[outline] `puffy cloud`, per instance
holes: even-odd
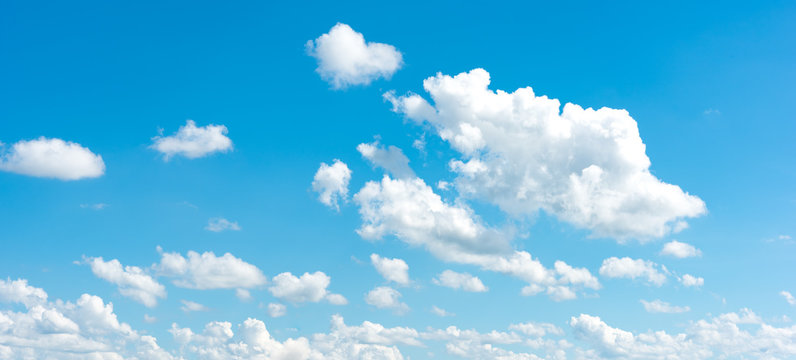
[[[704,279],[701,277],[696,277],[689,274],[686,274],[679,278],[679,280],[684,286],[689,287],[700,287],[704,285]]]
[[[780,295],[783,296],[788,303],[788,304],[792,305],[796,305],[796,298],[789,292],[784,290],[780,292]]]
[[[362,155],[366,159],[374,165],[384,169],[396,178],[414,178],[415,174],[409,166],[409,159],[405,156],[400,148],[393,146],[386,147],[382,146],[377,142],[367,144],[363,143],[358,145],[357,149]]]
[[[159,274],[165,276],[173,278],[173,283],[179,287],[203,290],[210,289],[228,289],[257,287],[265,284],[268,280],[257,267],[227,253],[222,256],[217,256],[212,252],[198,253],[190,250],[187,254],[187,258],[178,253],[162,253],[161,263],[153,265]]]
[[[510,330],[514,330],[522,333],[528,336],[536,338],[543,337],[548,334],[558,335],[560,336],[564,334],[562,329],[552,324],[548,323],[543,323],[528,322],[524,323],[511,324],[509,327]]]
[[[335,159],[332,166],[322,163],[316,173],[312,184],[313,190],[319,194],[319,201],[329,207],[339,210],[338,201],[345,201],[348,193],[348,186],[351,176],[351,171],[346,164],[339,160]]]
[[[181,306],[181,310],[182,310],[187,313],[188,312],[204,311],[208,311],[210,309],[205,306],[196,302],[191,301],[187,300],[181,300],[183,306]]]
[[[566,284],[582,285],[583,286],[592,289],[597,290],[602,287],[596,277],[591,274],[588,269],[582,268],[575,268],[559,260],[554,263],[554,268],[556,272],[560,277],[559,282]]]
[[[287,311],[286,306],[282,304],[276,303],[269,303],[267,307],[267,309],[269,316],[276,318],[276,317],[280,317],[286,315]]]
[[[332,279],[327,275],[319,270],[314,273],[304,273],[299,278],[288,272],[280,273],[272,279],[272,284],[269,289],[273,296],[295,303],[312,302],[319,302],[324,299],[335,305],[343,305],[348,302],[342,295],[330,293],[327,289]]]
[[[644,278],[648,283],[660,286],[666,281],[666,275],[662,272],[658,270],[658,265],[650,261],[639,259],[632,259],[628,257],[619,258],[615,257],[611,257],[604,260],[599,270],[600,275],[611,278],[629,278],[633,279],[640,278]]]
[[[391,309],[400,314],[406,312],[410,309],[407,304],[403,303],[399,300],[401,296],[400,292],[390,287],[381,286],[373,289],[366,294],[365,299],[366,303],[381,309]]]
[[[241,230],[241,229],[237,222],[233,222],[228,220],[224,218],[210,218],[207,225],[205,228],[206,230],[214,232],[221,232],[226,230],[237,231]]]
[[[657,299],[653,301],[640,300],[644,307],[647,312],[652,313],[682,313],[690,311],[690,306],[675,306],[663,301]]]
[[[103,175],[105,171],[105,165],[100,155],[96,155],[87,148],[76,143],[54,138],[39,137],[33,140],[23,140],[14,144],[7,151],[0,142],[0,170],[29,176],[51,178],[63,180],[76,180],[86,178],[95,178]]]
[[[442,317],[455,316],[455,314],[449,312],[444,309],[440,308],[435,305],[431,307],[431,312],[436,315]]]
[[[134,266],[124,266],[116,259],[105,262],[102,257],[95,257],[93,258],[85,258],[85,262],[90,266],[93,273],[100,278],[118,286],[119,293],[136,301],[148,307],[153,307],[157,304],[158,298],[166,298],[166,292],[165,287],[148,274],[141,268]]]
[[[409,283],[408,266],[404,260],[396,258],[391,259],[382,257],[376,254],[371,254],[370,258],[373,265],[379,273],[385,280],[394,282],[401,285],[408,285]]]
[[[177,133],[170,136],[158,136],[153,138],[153,143],[150,147],[163,154],[165,161],[176,155],[180,155],[190,159],[200,158],[216,152],[227,152],[231,150],[233,146],[232,142],[226,135],[228,131],[225,125],[209,125],[202,127],[197,127],[193,120],[187,120],[186,124],[178,129]]]
[[[521,88],[512,93],[487,89],[491,78],[484,69],[476,69],[453,77],[439,74],[424,81],[424,87],[434,102],[433,106],[417,94],[397,97],[388,92],[384,97],[392,102],[395,110],[418,122],[427,122],[435,128],[438,135],[462,155],[462,159],[450,161],[451,169],[457,173],[456,186],[461,194],[491,202],[510,214],[532,214],[542,210],[576,226],[591,230],[593,235],[612,237],[622,241],[630,238],[645,239],[662,236],[686,228],[685,219],[706,213],[704,202],[675,185],[664,183],[649,171],[650,163],[635,120],[624,110],[602,108],[598,110],[586,109],[574,104],[566,104],[562,110],[558,100],[536,95],[530,87]]]
[[[681,258],[696,257],[701,256],[701,251],[692,245],[674,240],[665,244],[660,254],[672,256],[677,258]]]
[[[119,322],[111,304],[96,296],[84,294],[75,302],[64,301],[46,302],[47,294],[41,289],[29,286],[25,280],[7,281],[0,280],[0,298],[5,301],[19,303],[25,306],[25,311],[0,310],[0,357],[7,359],[148,359],[165,360],[173,358],[169,353],[160,348],[153,337],[140,334],[125,323]]]
[[[488,289],[479,278],[468,273],[460,273],[449,270],[445,270],[436,277],[433,282],[438,285],[448,287],[454,289],[459,289],[470,292],[486,292]]]
[[[308,54],[316,59],[318,63],[317,71],[324,80],[328,82],[336,89],[345,88],[354,85],[366,85],[379,78],[389,79],[402,65],[402,54],[392,45],[370,42],[366,43],[363,35],[355,31],[347,24],[337,23],[328,33],[307,42],[306,47]]]

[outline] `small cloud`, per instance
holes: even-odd
[[[240,231],[241,229],[237,222],[232,222],[224,218],[212,218],[208,220],[208,224],[205,228],[206,230],[214,232],[221,232],[227,230],[236,231]]]
[[[784,297],[787,302],[791,305],[796,305],[796,299],[790,292],[786,291],[782,291],[781,290],[780,295]]]
[[[101,177],[105,171],[105,165],[100,155],[94,154],[91,150],[76,143],[55,138],[41,138],[30,140],[24,140],[14,143],[8,151],[0,142],[0,171],[3,171],[36,177],[53,178],[66,181]]]
[[[180,301],[184,304],[183,305],[180,309],[187,313],[189,312],[202,311],[207,311],[210,309],[205,306],[201,304],[191,301],[186,300],[182,300]]]
[[[273,317],[274,318],[280,317],[286,315],[286,306],[282,304],[278,303],[269,303],[267,308],[269,316]]]
[[[81,204],[80,207],[84,209],[98,210],[102,210],[108,206],[107,204],[103,203],[96,203],[94,204]]]
[[[147,315],[149,314],[144,314],[144,321],[147,323],[153,323],[157,321],[157,318],[153,316]]]
[[[704,116],[705,115],[719,115],[722,113],[717,109],[709,108],[703,111]]]
[[[671,256],[678,258],[698,257],[702,255],[701,250],[697,249],[692,245],[674,240],[665,244],[664,245],[661,254]]]
[[[700,287],[704,285],[704,279],[701,277],[696,277],[689,274],[686,274],[679,278],[679,280],[684,286],[689,287]]]
[[[647,312],[652,313],[682,313],[690,311],[690,306],[675,306],[663,301],[659,300],[650,301],[640,300],[644,307]]]
[[[236,289],[235,295],[239,300],[247,302],[252,300],[252,297],[249,291],[246,289],[238,288],[240,289]]]
[[[193,120],[187,120],[186,124],[178,129],[174,135],[164,137],[162,134],[153,138],[153,144],[149,147],[163,154],[165,162],[175,155],[183,156],[190,159],[200,158],[216,152],[227,152],[232,150],[233,145],[231,140],[226,135],[228,131],[225,125],[209,125],[202,127],[197,127]]]
[[[455,314],[449,312],[436,306],[432,306],[431,311],[434,314],[441,317],[446,317],[455,316]]]
[[[402,296],[397,290],[385,286],[381,286],[374,289],[367,293],[365,299],[366,303],[381,309],[392,309],[397,314],[403,314],[409,311],[409,306],[398,299]]]

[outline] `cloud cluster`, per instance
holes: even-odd
[[[178,129],[176,133],[170,136],[157,136],[153,138],[153,143],[150,147],[163,154],[164,160],[168,160],[172,157],[177,155],[192,159],[204,157],[216,152],[227,152],[231,150],[233,145],[231,140],[226,135],[228,131],[225,125],[209,125],[202,127],[197,127],[193,120],[187,120],[186,124]]]
[[[363,35],[355,31],[346,24],[338,23],[327,33],[307,42],[306,47],[308,54],[316,59],[318,63],[317,71],[324,80],[329,82],[336,89],[340,89],[355,85],[366,85],[379,78],[389,79],[403,64],[402,55],[394,46],[382,43],[366,42]]]
[[[635,121],[626,111],[604,108],[598,110],[586,109],[574,104],[566,104],[562,111],[559,100],[535,95],[530,86],[511,92],[489,90],[490,76],[483,68],[453,76],[439,74],[422,82],[433,101],[433,105],[415,93],[397,97],[391,93],[384,94],[396,111],[415,121],[429,123],[463,158],[450,161],[450,168],[457,174],[456,187],[461,194],[491,202],[510,214],[532,214],[542,210],[576,226],[591,230],[594,236],[612,237],[622,241],[630,238],[645,239],[662,236],[682,229],[687,225],[684,219],[702,215],[706,212],[705,204],[697,197],[684,192],[680,187],[662,182],[649,171],[650,164]]]
[[[313,190],[319,194],[319,201],[329,207],[339,210],[338,202],[346,199],[348,192],[348,185],[351,178],[351,171],[346,164],[339,160],[335,159],[332,165],[328,165],[324,163],[321,164],[314,177],[312,185]]]
[[[105,171],[105,165],[101,156],[94,154],[91,150],[76,143],[54,138],[41,137],[33,140],[22,140],[12,145],[10,149],[5,149],[0,142],[0,170],[29,176],[60,179],[61,180],[76,180],[86,178],[95,178],[103,175]]]
[[[141,268],[134,266],[124,266],[116,259],[104,261],[102,257],[97,257],[93,258],[85,258],[85,262],[90,266],[94,275],[118,286],[120,294],[130,298],[148,307],[153,307],[157,304],[158,298],[166,298],[166,292],[165,287],[148,274]]]

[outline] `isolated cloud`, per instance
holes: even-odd
[[[267,309],[269,316],[276,318],[276,317],[280,317],[286,315],[287,311],[286,306],[282,304],[276,303],[269,303],[267,307]]]
[[[690,311],[690,307],[686,306],[675,306],[661,300],[658,299],[651,301],[640,300],[644,307],[647,312],[652,313],[682,313]]]
[[[0,170],[29,176],[60,179],[61,180],[76,180],[86,178],[95,178],[103,175],[105,171],[105,165],[100,155],[96,155],[87,148],[76,143],[54,138],[39,137],[33,140],[22,140],[12,145],[10,149],[5,149],[2,143],[0,143]]]
[[[662,182],[649,171],[650,163],[636,123],[625,110],[604,109],[585,109],[573,104],[566,104],[562,110],[558,100],[536,95],[530,87],[521,88],[512,93],[489,90],[490,76],[484,69],[475,69],[454,77],[439,74],[424,81],[424,87],[434,102],[433,106],[417,94],[396,97],[391,93],[384,94],[397,111],[418,122],[426,122],[433,126],[439,136],[460,153],[461,159],[451,160],[450,167],[457,174],[456,187],[462,195],[492,202],[511,215],[532,214],[542,210],[576,226],[591,230],[594,236],[612,237],[622,241],[630,238],[645,239],[658,237],[681,230],[687,225],[684,219],[704,214],[706,209],[702,200],[683,191],[680,187]]]
[[[448,287],[454,289],[459,289],[470,292],[486,292],[488,289],[479,278],[468,273],[460,273],[450,270],[445,270],[436,277],[433,282],[438,285]]]
[[[408,285],[409,283],[408,266],[404,260],[396,258],[391,259],[382,257],[376,254],[371,254],[370,258],[373,265],[379,273],[385,280],[394,282],[401,285]]]
[[[409,309],[408,305],[400,301],[401,293],[391,287],[381,286],[373,289],[366,294],[365,299],[366,303],[381,309],[391,309],[400,314],[407,312]]]
[[[209,231],[216,232],[221,232],[226,230],[237,231],[241,230],[241,229],[237,222],[233,222],[228,220],[224,218],[212,218],[208,220],[208,225],[204,228]]]
[[[203,157],[216,152],[227,152],[231,150],[233,145],[231,140],[226,135],[228,131],[225,125],[209,125],[202,127],[197,127],[193,120],[187,120],[185,125],[179,128],[175,134],[170,136],[157,136],[153,138],[153,143],[150,147],[158,151],[164,155],[164,159],[168,160],[172,157],[178,155],[191,159]]]
[[[438,316],[443,317],[455,316],[455,314],[449,312],[444,309],[440,308],[435,305],[431,307],[431,311],[432,313]]]
[[[413,171],[409,166],[409,159],[405,156],[400,148],[393,146],[385,147],[376,142],[371,143],[363,143],[358,145],[357,149],[365,159],[366,159],[373,165],[382,168],[396,178],[408,178],[410,179],[416,177]]]
[[[796,298],[789,292],[784,290],[780,292],[780,295],[783,296],[788,303],[788,304],[792,305],[796,305]]]
[[[611,257],[604,260],[599,270],[600,275],[611,278],[628,278],[633,279],[640,278],[651,284],[660,286],[666,281],[666,277],[665,273],[658,270],[658,265],[650,261],[639,259],[632,259],[628,257],[619,258],[615,257]]]
[[[348,185],[351,178],[351,171],[346,164],[339,160],[335,159],[332,166],[322,163],[316,173],[312,184],[313,190],[319,194],[319,201],[329,207],[339,210],[338,201],[345,201],[348,193]]]
[[[319,302],[324,299],[335,305],[344,305],[348,302],[342,295],[330,293],[327,289],[332,279],[327,275],[319,270],[314,273],[304,273],[299,278],[288,272],[280,273],[272,279],[272,285],[268,288],[274,297],[295,303],[314,302]]]
[[[672,256],[678,258],[684,258],[701,256],[702,254],[700,250],[689,244],[674,240],[665,244],[660,254]]]
[[[268,280],[257,267],[227,253],[222,256],[217,256],[212,252],[198,253],[190,250],[187,254],[187,258],[178,253],[163,253],[159,264],[153,265],[160,275],[173,278],[172,282],[177,286],[187,288],[204,290],[209,289],[229,289],[258,287],[265,284]]]
[[[370,42],[366,43],[363,35],[355,31],[347,24],[337,23],[328,33],[307,42],[306,47],[307,53],[318,61],[317,71],[324,80],[328,82],[336,89],[344,88],[355,85],[366,85],[379,78],[389,79],[402,65],[402,54],[392,45]]]
[[[679,278],[679,280],[684,286],[689,287],[700,287],[704,285],[704,279],[701,277],[696,277],[689,274],[686,274]]]
[[[185,300],[180,300],[183,305],[180,309],[187,313],[188,312],[204,311],[208,311],[210,309],[205,306],[196,302]]]
[[[165,287],[148,274],[141,268],[134,266],[124,266],[116,259],[104,261],[102,257],[95,257],[93,258],[85,258],[85,262],[90,265],[92,272],[98,277],[118,286],[119,293],[136,301],[148,307],[153,307],[157,305],[158,298],[166,298],[166,292]]]

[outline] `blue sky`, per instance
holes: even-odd
[[[751,3],[503,3],[306,4],[161,2],[57,4],[15,1],[0,4],[0,240],[0,358],[256,359],[458,358],[786,358],[796,356],[795,241],[794,103],[796,7],[786,0]]]

